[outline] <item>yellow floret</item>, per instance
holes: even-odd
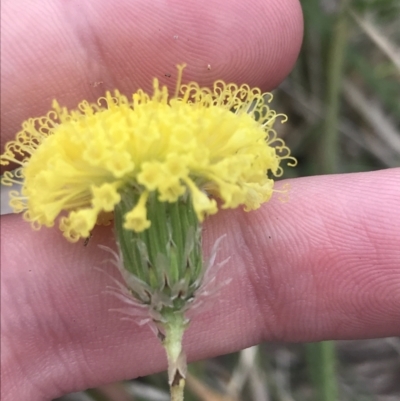
[[[141,232],[150,227],[151,222],[147,218],[147,214],[146,203],[149,195],[148,191],[144,191],[141,195],[135,207],[129,212],[125,216],[125,221],[124,228],[129,230],[133,230],[137,232]]]

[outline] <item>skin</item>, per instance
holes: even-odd
[[[314,341],[326,339],[352,339],[400,335],[400,168],[369,173],[323,176],[291,180],[289,200],[285,203],[276,196],[257,211],[246,213],[240,210],[220,212],[205,222],[204,251],[207,256],[215,240],[227,232],[218,252],[218,261],[230,256],[230,262],[220,271],[219,282],[231,276],[233,281],[219,289],[210,308],[199,311],[183,340],[190,361],[241,349],[263,341]],[[153,75],[174,88],[175,65],[184,61],[188,63],[184,78],[208,85],[218,78],[239,83],[246,82],[266,90],[274,87],[289,73],[296,59],[301,42],[302,20],[300,7],[295,0],[275,1],[215,1],[191,2],[174,0],[155,3],[144,0],[94,1],[42,1],[40,7],[29,6],[25,1],[7,0],[2,6],[2,144],[15,135],[24,119],[46,113],[54,97],[62,104],[73,108],[83,97],[92,102],[106,90],[117,88],[128,94],[140,87],[148,90]],[[110,227],[97,228],[88,246],[68,243],[57,229],[43,229],[36,233],[17,215],[1,216],[1,308],[1,331],[2,400],[7,401],[28,399],[34,401],[48,400],[66,393],[155,372],[167,368],[162,348],[147,326],[140,327],[133,321],[121,320],[121,315],[108,310],[123,306],[119,300],[103,291],[112,283],[110,276],[119,276],[108,261],[109,255],[98,248],[98,244],[113,246]],[[108,274],[95,270],[96,265]]]

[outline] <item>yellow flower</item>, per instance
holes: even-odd
[[[259,89],[216,81],[212,90],[199,87],[197,83],[181,84],[183,66],[178,66],[178,79],[175,96],[170,96],[166,87],[160,87],[157,79],[153,80],[154,91],[152,97],[140,89],[129,99],[115,90],[113,97],[109,92],[95,104],[82,101],[76,110],[69,111],[53,101],[53,109],[46,116],[27,120],[15,140],[8,142],[0,164],[18,163],[21,167],[13,173],[7,172],[3,178],[3,184],[21,183],[22,187],[19,192],[13,192],[11,204],[16,212],[25,211],[24,216],[35,227],[52,226],[61,213],[60,228],[71,242],[88,236],[92,228],[120,202],[122,189],[129,187],[138,193],[138,202],[125,216],[125,228],[139,232],[148,228],[150,223],[146,216],[146,203],[149,193],[155,192],[160,202],[175,202],[181,197],[189,195],[198,219],[203,222],[204,216],[217,213],[217,203],[212,197],[221,198],[222,208],[234,208],[242,204],[248,210],[255,209],[272,196],[274,183],[269,173],[276,176],[281,173],[280,161],[286,158],[293,160],[283,142],[277,139],[273,124],[279,115],[265,104],[265,95]]]
[[[77,110],[69,111],[54,101],[52,110],[46,116],[25,121],[15,140],[8,143],[0,159],[1,164],[18,163],[19,169],[3,174],[2,183],[6,185],[21,184],[20,191],[12,191],[10,205],[37,229],[44,225],[50,227],[57,221],[66,238],[73,241],[89,237],[95,224],[108,224],[113,217],[118,251],[116,262],[128,290],[117,294],[119,299],[126,300],[129,306],[127,313],[132,314],[131,306],[138,305],[148,311],[148,319],[167,351],[171,399],[182,399],[186,368],[186,361],[182,346],[182,337],[189,321],[185,314],[213,280],[206,277],[206,271],[213,264],[217,243],[208,262],[204,263],[201,250],[202,236],[201,223],[206,216],[216,213],[220,204],[222,208],[235,208],[241,205],[247,210],[255,209],[272,196],[274,183],[272,177],[282,174],[281,161],[286,158],[296,165],[283,141],[277,138],[273,125],[279,115],[266,105],[266,95],[258,89],[215,81],[213,89],[201,88],[195,83],[181,84],[183,65],[178,67],[178,79],[174,96],[170,96],[166,87],[160,87],[157,78],[153,82],[154,89],[152,96],[139,89],[130,99],[116,91],[98,100],[97,104],[80,103]]]

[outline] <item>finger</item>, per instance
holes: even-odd
[[[185,81],[196,80],[202,85],[210,85],[216,78],[238,83],[244,82],[267,89],[273,88],[289,73],[297,57],[302,38],[302,18],[298,0],[268,1],[261,0],[245,1],[207,0],[200,2],[189,2],[182,0],[159,2],[120,0],[111,2],[106,0],[88,0],[79,2],[51,1],[42,1],[39,7],[28,7],[24,0],[8,0],[2,8],[2,66],[1,73],[2,95],[2,144],[14,136],[25,119],[45,114],[51,106],[52,99],[56,98],[61,104],[71,108],[83,99],[94,101],[107,90],[119,89],[128,95],[140,87],[151,92],[152,88],[152,77],[157,77],[171,88],[175,86],[176,64],[184,62],[188,64],[184,74]]]
[[[290,180],[289,199],[285,204],[276,197],[259,210],[248,213],[240,211],[222,211],[205,223],[204,249],[206,254],[221,235],[228,234],[218,254],[219,261],[231,256],[228,265],[222,269],[219,283],[231,276],[233,282],[222,287],[209,302],[211,308],[198,311],[185,336],[184,342],[190,360],[231,352],[265,340],[308,341],[400,335],[400,216],[398,212],[400,195],[400,169],[369,173],[307,178]],[[23,395],[44,389],[37,399],[50,398],[71,391],[158,371],[167,367],[162,348],[148,326],[141,327],[133,321],[122,321],[120,315],[108,309],[124,306],[114,296],[104,294],[105,287],[113,283],[109,277],[92,268],[97,265],[110,274],[116,274],[110,263],[101,264],[110,257],[97,249],[97,244],[112,244],[112,233],[106,228],[96,230],[88,247],[67,243],[56,230],[44,229],[34,234],[19,216],[7,216],[2,218],[2,303],[3,357],[3,382],[25,393],[15,399],[26,399]]]

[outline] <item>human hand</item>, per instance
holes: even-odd
[[[219,259],[232,258],[221,274],[234,279],[213,300],[213,309],[197,315],[185,336],[185,346],[189,359],[199,359],[240,349],[265,340],[306,341],[339,338],[363,338],[400,334],[400,218],[399,213],[400,169],[370,173],[291,180],[289,203],[274,199],[256,212],[222,211],[205,223],[204,245],[206,253],[223,233],[229,234],[220,247]],[[23,119],[46,113],[53,98],[72,108],[82,99],[94,100],[107,90],[117,88],[128,94],[139,87],[150,90],[151,78],[156,75],[174,87],[175,81],[167,76],[179,62],[188,62],[184,78],[206,85],[220,78],[230,82],[244,82],[267,89],[277,85],[290,70],[296,58],[301,39],[301,16],[299,6],[294,0],[249,3],[214,1],[191,5],[184,1],[165,3],[155,8],[154,3],[121,1],[112,3],[99,1],[42,5],[39,10],[28,9],[22,1],[9,1],[3,6],[2,140],[14,137]],[[36,233],[18,216],[2,216],[2,400],[47,400],[65,393],[161,370],[166,366],[164,352],[147,328],[122,319],[108,309],[120,307],[119,300],[103,293],[111,279],[92,268],[101,265],[109,274],[115,274],[111,267],[101,264],[109,256],[98,249],[97,244],[112,245],[110,228],[97,228],[87,247],[68,243],[57,230],[43,229]]]

